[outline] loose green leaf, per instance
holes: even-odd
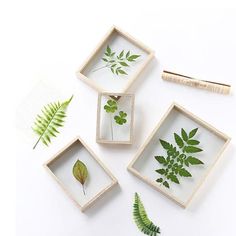
[[[184,141],[186,142],[188,140],[188,136],[185,130],[182,128],[181,131],[181,135]]]
[[[56,137],[56,133],[60,133],[59,132],[56,127],[62,127],[65,120],[63,119],[66,117],[65,113],[67,108],[73,97],[72,95],[71,98],[68,100],[62,103],[58,102],[48,104],[42,109],[42,113],[41,115],[37,115],[35,120],[34,125],[32,128],[34,131],[39,137],[36,143],[33,148],[34,149],[35,149],[40,140],[41,142],[47,146],[51,143],[51,139],[52,137]]]
[[[184,145],[184,143],[182,139],[178,134],[174,133],[174,137],[177,144],[181,149]]]
[[[153,223],[148,217],[146,211],[140,198],[138,194],[136,192],[133,206],[133,215],[134,221],[140,231],[147,235],[151,236],[155,236],[158,234],[160,234],[160,228],[153,224]]]
[[[202,161],[194,157],[190,156],[185,160],[192,165],[195,165],[204,164]]]
[[[72,172],[74,176],[81,184],[83,188],[83,192],[85,196],[85,191],[84,186],[85,182],[88,177],[88,171],[86,166],[82,161],[78,160],[77,160],[73,167],[73,168]]]
[[[128,57],[128,61],[133,61],[139,57],[141,56],[139,55],[132,55]]]
[[[190,130],[189,137],[190,138],[194,137],[198,130],[198,128],[193,129],[191,132]]]
[[[194,146],[186,146],[185,149],[186,152],[189,153],[195,153],[203,151],[202,149]]]

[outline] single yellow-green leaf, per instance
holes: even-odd
[[[77,160],[73,167],[73,171],[72,171],[74,176],[81,184],[83,188],[84,195],[85,195],[84,186],[86,180],[88,176],[88,171],[86,166],[82,161],[78,160]]]

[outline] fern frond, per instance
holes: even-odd
[[[134,220],[137,226],[140,230],[142,232],[147,235],[151,236],[155,236],[158,234],[160,234],[160,228],[153,224],[149,219],[147,215],[144,207],[142,203],[138,194],[136,192],[135,195],[135,199],[133,207],[133,214]]]
[[[65,120],[64,119],[66,116],[65,112],[67,107],[71,101],[73,97],[73,94],[70,99],[62,103],[59,102],[51,103],[43,107],[42,112],[41,114],[36,117],[33,128],[32,128],[37,135],[39,135],[39,138],[33,148],[34,149],[35,149],[40,140],[46,145],[48,145],[51,141],[51,137],[56,137],[58,133],[59,135],[58,127],[62,127]]]

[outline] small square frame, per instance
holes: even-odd
[[[127,170],[146,183],[163,194],[170,199],[182,207],[185,208],[187,207],[195,195],[198,190],[202,185],[205,180],[221,156],[228,145],[231,139],[230,137],[229,137],[225,134],[221,132],[208,123],[207,123],[187,110],[181,106],[175,103],[173,103],[169,108],[160,121],[154,129],[143,145],[141,147],[137,153],[134,158],[130,163],[127,168]],[[191,195],[185,203],[181,201],[176,197],[166,191],[162,188],[154,181],[145,176],[137,170],[134,166],[135,164],[141,156],[141,155],[159,130],[162,125],[165,121],[166,119],[173,109],[177,109],[176,110],[192,120],[210,131],[217,136],[221,138],[225,141],[223,146],[222,146],[213,163],[206,172],[201,178],[198,185],[195,188],[192,192]]]
[[[94,89],[101,93],[102,92],[110,92],[105,89],[97,84],[96,82],[90,79],[82,73],[87,66],[94,58],[98,54],[100,50],[107,42],[110,38],[115,32],[117,33],[136,46],[140,48],[148,54],[146,59],[140,67],[133,76],[129,78],[127,83],[123,90],[118,92],[124,93],[128,91],[132,84],[138,77],[142,72],[150,61],[151,61],[154,56],[154,51],[149,48],[139,41],[134,38],[133,37],[116,26],[112,26],[112,27],[100,42],[95,49],[78,70],[76,73],[77,77]]]
[[[111,93],[103,92],[105,93],[100,93],[98,94],[97,113],[96,135],[96,141],[97,143],[110,144],[131,144],[133,143],[134,135],[133,136],[134,128],[134,102],[135,98],[134,94],[120,93]],[[102,139],[100,138],[101,134],[100,130],[100,126],[101,118],[100,120],[101,110],[101,101],[103,96],[108,96],[116,100],[119,100],[120,97],[130,97],[131,99],[131,112],[130,131],[130,139],[127,141],[119,141],[113,140],[115,141]]]
[[[93,205],[93,204],[107,192],[113,188],[114,186],[118,184],[117,180],[110,171],[99,159],[96,155],[82,139],[78,136],[68,144],[43,165],[46,170],[60,186],[69,197],[73,200],[76,205],[80,208],[81,212],[83,212]],[[81,206],[77,200],[71,194],[66,187],[60,180],[53,172],[50,168],[49,166],[58,159],[60,158],[63,153],[70,149],[70,148],[74,143],[78,142],[89,152],[91,156],[103,170],[110,178],[111,180],[111,184],[103,189],[99,192],[83,206]]]

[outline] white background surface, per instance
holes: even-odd
[[[132,204],[135,190],[140,194],[150,218],[161,227],[162,235],[171,236],[235,235],[236,200],[235,180],[236,176],[235,143],[236,134],[235,115],[236,100],[234,95],[225,96],[165,82],[160,79],[160,73],[163,68],[209,80],[214,80],[232,84],[235,88],[236,22],[236,8],[227,1],[121,1],[117,2],[105,1],[37,1],[24,0],[20,1],[1,1],[0,11],[1,37],[1,92],[3,127],[1,138],[2,143],[1,184],[2,191],[1,198],[1,235],[12,235],[15,228],[5,223],[14,208],[14,164],[11,157],[15,151],[17,162],[17,194],[16,198],[17,212],[17,235],[22,236],[36,236],[109,235],[141,235],[132,220]],[[188,209],[184,210],[127,172],[125,168],[133,157],[139,147],[145,140],[170,104],[174,100],[233,138],[230,146]],[[136,93],[136,114],[135,142],[132,147],[112,147],[97,145],[95,141],[96,107],[97,93],[75,78],[75,72],[113,23],[139,39],[156,51],[156,58],[131,89]],[[72,202],[44,170],[42,164],[79,133],[119,179],[120,187],[115,189],[85,214],[81,213]],[[49,148],[39,147],[33,151],[31,142],[19,133],[14,138],[8,127],[13,127],[14,106],[19,107],[21,101],[39,79],[48,81],[65,91],[76,96],[71,107],[73,114],[69,116],[62,135],[56,139]]]

